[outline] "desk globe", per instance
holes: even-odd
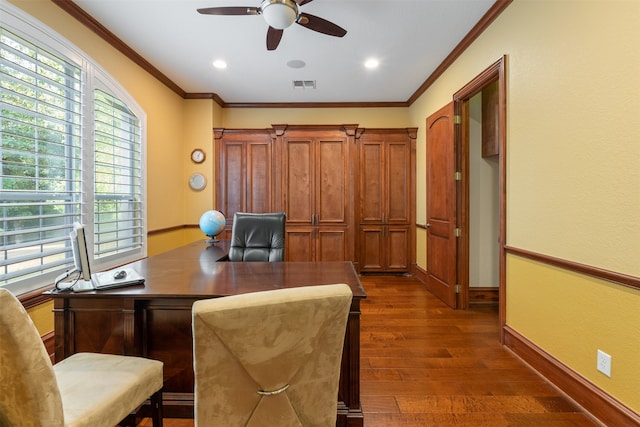
[[[220,241],[214,238],[223,231],[226,225],[226,219],[224,215],[219,211],[215,210],[209,210],[202,214],[199,221],[199,226],[203,233],[209,237],[208,243],[215,243]]]

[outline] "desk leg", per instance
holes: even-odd
[[[66,299],[54,299],[54,307],[53,311],[54,317],[54,363],[61,361],[70,354],[66,348],[66,343],[70,341],[64,338],[67,333],[66,328],[70,323],[67,318],[68,312],[66,309]]]
[[[352,427],[362,427],[364,422],[360,399],[360,311],[359,300],[354,299],[350,310],[344,344],[339,391],[339,398],[337,426]]]

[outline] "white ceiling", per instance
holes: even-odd
[[[215,93],[226,103],[340,103],[345,102],[368,103],[406,102],[490,8],[496,0],[315,0],[300,7],[301,11],[326,19],[346,29],[348,33],[342,38],[331,37],[294,24],[286,30],[276,51],[267,51],[265,41],[268,26],[262,16],[219,16],[198,14],[195,9],[222,6],[260,6],[260,0],[73,0],[76,4],[108,29],[187,93]],[[316,89],[294,89],[292,80],[316,80]],[[362,63],[372,56],[381,62],[376,70],[366,70]],[[222,59],[229,64],[225,70],[216,69],[211,65],[215,59]],[[286,63],[292,60],[303,60],[307,65],[299,69],[290,68]]]

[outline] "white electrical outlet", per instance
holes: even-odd
[[[611,377],[611,356],[599,349],[597,351],[597,370],[609,377]]]

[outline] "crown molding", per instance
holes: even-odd
[[[314,103],[254,103],[250,102],[238,103],[227,103],[215,93],[187,93],[175,83],[100,23],[71,0],[50,0],[55,4],[153,76],[184,99],[211,99],[224,108],[363,108],[405,108],[410,106],[429,88],[508,6],[514,0],[497,0],[479,21],[436,69],[413,94],[407,101],[401,102],[336,102]]]

